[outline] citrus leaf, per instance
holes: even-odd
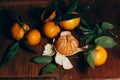
[[[17,21],[20,27],[22,27],[24,29],[23,27],[25,25],[23,24],[24,20],[19,11],[17,9],[16,11]]]
[[[89,35],[85,42],[85,44],[89,44],[92,40],[93,42],[93,38],[94,39],[96,35]]]
[[[51,62],[52,61],[52,57],[50,56],[38,56],[34,58],[33,57],[32,61],[39,64],[46,64]]]
[[[46,20],[51,14],[55,9],[54,1],[52,1],[43,12],[45,12],[43,16],[43,19]]]
[[[23,28],[24,24],[22,23],[18,17],[17,16],[17,21],[20,27],[22,27],[23,29],[24,31],[24,28]]]
[[[19,17],[20,21],[23,22],[24,22],[24,19],[18,10],[16,10],[16,16]]]
[[[87,56],[88,55],[91,53],[93,52],[91,51],[94,51],[96,47],[97,46],[93,46],[93,47],[86,49],[84,53],[83,54]]]
[[[83,40],[85,41],[85,44],[90,44],[88,43],[93,42],[98,35],[94,34],[91,34],[89,31],[88,33],[90,34],[85,34],[85,35],[80,37],[80,40],[84,41]]]
[[[0,64],[0,67],[2,67],[14,58],[14,57],[18,51],[20,47],[19,46],[19,42],[17,42],[9,46],[7,50],[6,49],[7,53],[6,51],[4,58],[3,56],[3,59]]]
[[[99,34],[103,32],[103,28],[102,30],[101,27],[97,24],[96,23],[97,31]]]
[[[81,27],[80,25],[79,29],[86,32],[92,31],[91,30],[84,27]]]
[[[86,40],[88,37],[86,36],[81,36],[80,39],[82,41]]]
[[[62,14],[66,13],[66,8],[67,8],[63,0],[53,0],[56,1],[55,4],[56,2],[55,7],[55,8],[57,12],[57,16],[64,15]]]
[[[47,64],[44,68],[43,66],[42,73],[43,74],[51,73],[55,71],[57,67],[55,64],[49,63],[51,64]]]
[[[75,0],[72,4],[68,11],[67,10],[67,14],[71,14],[71,12],[75,11],[77,9],[78,5],[77,4],[79,0]]]
[[[103,30],[112,29],[114,28],[114,25],[108,22],[103,22],[101,27]]]
[[[91,68],[94,69],[95,69],[95,67],[94,60],[95,62],[94,57],[94,51],[93,49],[87,57],[87,61]]]
[[[95,39],[95,43],[98,45],[100,45],[105,48],[111,48],[115,46],[116,44],[117,46],[117,42],[114,41],[111,37],[107,36],[102,36],[100,37],[99,37]]]
[[[63,15],[57,18],[59,19],[56,20],[63,21],[75,18],[80,17],[79,14],[65,14],[67,15]]]
[[[36,51],[30,46],[26,43],[25,44],[26,48],[31,52],[36,53]]]
[[[36,52],[31,46],[27,44],[24,38],[23,38],[22,42],[24,43],[24,48],[25,48],[31,52],[33,53],[37,53]]]
[[[82,15],[78,14],[80,15],[81,23],[82,24],[89,29],[90,29],[90,25],[87,20],[82,17]]]
[[[86,6],[85,6],[82,8],[86,11],[90,10],[92,8],[88,5]]]

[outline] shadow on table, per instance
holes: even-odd
[[[8,38],[10,38],[10,29],[12,25],[14,20],[12,16],[12,10],[8,10],[0,8],[0,33],[4,36]]]
[[[88,69],[89,66],[85,59],[85,55],[81,53],[79,54],[78,55],[79,59],[78,57],[78,61],[77,64],[78,62],[78,67],[79,69],[82,73],[86,73]]]
[[[36,78],[32,77],[31,78],[29,77],[27,78],[0,78],[0,80],[60,80],[58,78],[54,77],[34,77]]]

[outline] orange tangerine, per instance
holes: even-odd
[[[66,30],[73,30],[74,29],[79,25],[80,21],[80,17],[76,18],[75,18],[63,21],[59,21],[61,22],[59,23],[62,28]],[[77,14],[77,12],[72,12],[72,14]]]
[[[36,29],[33,29],[29,31],[26,35],[26,42],[31,46],[37,45],[41,40],[41,36],[40,32]]]
[[[97,46],[95,52],[95,66],[101,66],[102,65],[106,62],[107,58],[107,53],[105,49],[101,46]]]
[[[29,26],[27,24],[23,23],[23,29],[18,23],[14,23],[11,29],[11,35],[13,38],[14,39],[18,41],[23,38],[23,37],[25,33],[25,31],[26,31],[30,30]]]
[[[53,22],[47,22],[46,24],[45,22],[43,29],[45,36],[49,38],[53,38],[57,36],[60,32],[60,27],[56,24]]]

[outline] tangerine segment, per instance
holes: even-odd
[[[31,30],[27,33],[26,38],[27,43],[31,46],[37,45],[40,41],[41,40],[41,36],[40,32],[36,29],[32,29],[34,30]]]
[[[106,62],[107,58],[107,53],[105,49],[101,46],[97,46],[95,52],[95,66],[101,66],[102,65]]]

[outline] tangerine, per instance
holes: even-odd
[[[18,23],[14,23],[11,29],[11,35],[13,38],[14,39],[18,41],[23,38],[23,37],[25,33],[25,31],[31,30],[30,29],[30,28],[27,24],[23,23],[23,29]]]
[[[41,36],[40,32],[36,29],[33,29],[29,31],[26,35],[26,42],[31,46],[37,45],[41,40]]]
[[[51,38],[53,38],[57,36],[60,32],[60,27],[56,24],[53,22],[49,22],[45,23],[45,24],[43,28],[44,33],[46,37]]]
[[[106,62],[107,58],[107,53],[105,49],[101,46],[97,46],[95,52],[95,66],[101,66],[102,65]]]
[[[80,21],[80,17],[76,18],[75,18],[63,21],[59,21],[61,22],[59,23],[62,28],[66,30],[73,30],[74,29],[79,25]],[[72,12],[72,14],[77,14],[77,12]]]

